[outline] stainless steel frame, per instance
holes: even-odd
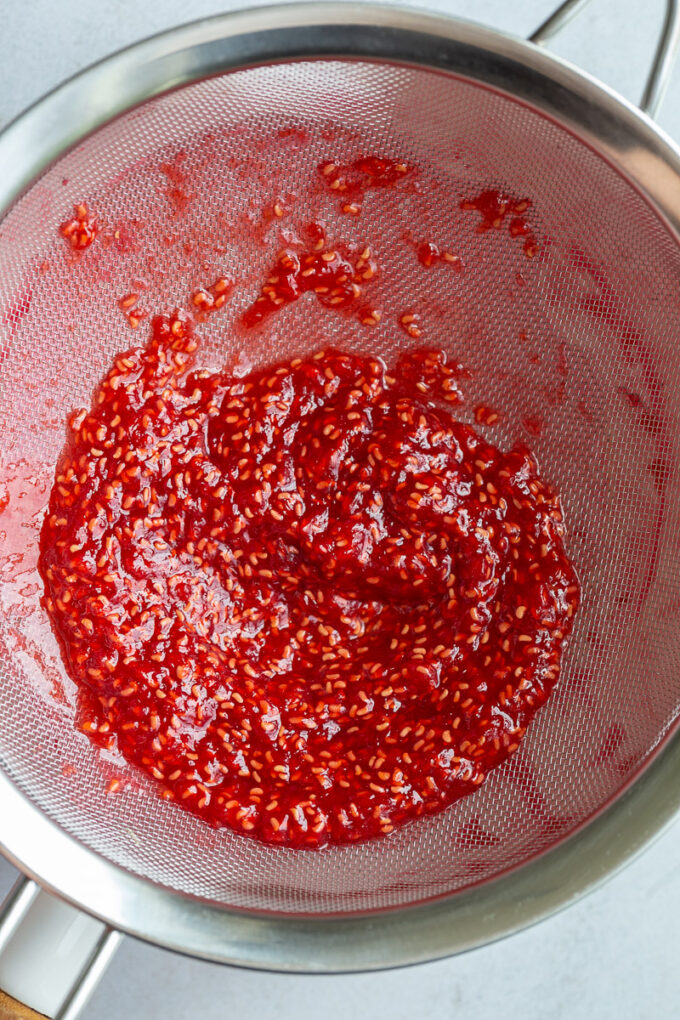
[[[680,11],[677,0],[668,0],[661,32],[639,106],[642,111],[654,117],[662,103],[669,81],[678,45],[680,41]],[[542,46],[556,35],[573,18],[588,4],[591,0],[566,0],[529,36],[529,41]]]
[[[142,102],[177,87],[226,70],[293,59],[346,58],[414,64],[483,81],[487,86],[509,92],[570,128],[646,195],[680,240],[680,150],[643,113],[592,78],[529,43],[472,24],[388,6],[327,3],[266,8],[217,17],[173,30],[127,49],[66,82],[9,126],[0,138],[0,215],[60,155],[108,120]],[[326,918],[274,916],[226,910],[151,884],[106,861],[58,828],[0,773],[0,845],[7,856],[36,881],[110,925],[166,947],[216,961],[267,969],[309,972],[361,971],[417,963],[468,949],[516,931],[568,905],[616,871],[666,827],[680,806],[680,735],[676,731],[633,785],[585,827],[554,849],[498,879],[442,899],[390,912]],[[677,3],[672,1],[644,100],[650,110],[657,107],[678,35]],[[532,37],[543,42],[581,2],[569,0]]]

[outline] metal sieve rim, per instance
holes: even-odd
[[[463,76],[522,100],[571,131],[617,169],[647,200],[680,238],[680,151],[644,114],[587,75],[530,44],[469,23],[400,8],[352,4],[303,4],[238,12],[190,24],[155,37],[112,56],[65,83],[10,125],[0,137],[0,216],[47,166],[99,127],[147,99],[227,70],[298,59],[331,58],[389,61]],[[57,827],[0,772],[0,802],[4,807],[0,847],[19,867],[60,896],[121,929],[164,946],[212,960],[266,969],[315,972],[372,970],[435,959],[511,934],[567,905],[612,874],[665,828],[680,805],[680,733],[666,740],[655,759],[626,791],[578,832],[558,846],[503,877],[435,901],[380,913],[326,918],[254,914],[214,906],[138,878],[90,850]]]
[[[104,859],[53,823],[0,772],[0,793],[5,831],[0,834],[0,849],[18,868],[51,892],[115,928],[168,949],[211,961],[263,970],[321,974],[379,970],[427,962],[475,948],[513,934],[573,904],[621,870],[672,824],[680,807],[680,732],[676,730],[636,780],[610,805],[561,844],[500,877],[448,896],[417,905],[368,914],[315,917],[257,913],[218,907],[147,881]]]

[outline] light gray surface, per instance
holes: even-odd
[[[680,982],[675,951],[680,935],[680,877],[678,870],[680,827],[676,828],[610,885],[564,914],[508,941],[452,960],[399,972],[351,977],[308,978],[229,970],[176,957],[129,941],[124,945],[86,1012],[87,1020],[215,1018],[303,1020],[308,1017],[428,1017],[434,1020],[457,1016],[521,1018],[527,1020],[550,1018],[670,1018],[680,1015]],[[65,76],[122,45],[170,25],[236,6],[207,0],[156,0],[145,5],[129,0],[34,0],[21,6],[0,0],[3,29],[0,49],[0,125]],[[593,8],[569,27],[554,49],[598,75],[633,100],[639,96],[663,5],[639,0],[594,0]],[[467,16],[519,34],[528,34],[550,9],[545,0],[479,0],[474,4],[460,0],[432,0],[428,7]],[[675,74],[660,121],[671,134],[680,138],[680,74]],[[11,882],[11,868],[0,861],[0,894]]]

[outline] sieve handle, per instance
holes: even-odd
[[[75,1020],[111,959],[122,936],[103,923],[83,913],[46,892],[30,879],[21,877],[0,909],[0,1020],[42,1020],[45,1016],[59,1020]]]
[[[680,38],[680,0],[666,0],[666,13],[639,107],[644,112],[654,119],[658,113],[669,82]],[[556,35],[576,15],[588,4],[591,0],[564,0],[561,5],[534,31],[529,40],[538,45],[543,45]]]

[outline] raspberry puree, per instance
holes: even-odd
[[[74,207],[74,214],[72,219],[61,224],[60,232],[70,246],[77,251],[88,248],[96,239],[98,232],[98,226],[96,218],[90,214],[87,204],[83,203]]]
[[[150,342],[119,356],[95,395],[91,410],[74,414],[43,527],[40,564],[49,612],[69,672],[82,689],[81,726],[95,741],[113,747],[159,782],[162,795],[215,824],[289,847],[315,847],[384,835],[409,818],[439,810],[482,785],[488,772],[516,750],[534,713],[546,701],[559,676],[560,653],[578,603],[578,584],[563,547],[564,525],[558,497],[540,477],[532,455],[521,447],[504,454],[450,414],[460,399],[455,367],[436,349],[403,354],[396,366],[330,349],[240,377],[192,369],[197,343],[187,316],[154,319]]]

